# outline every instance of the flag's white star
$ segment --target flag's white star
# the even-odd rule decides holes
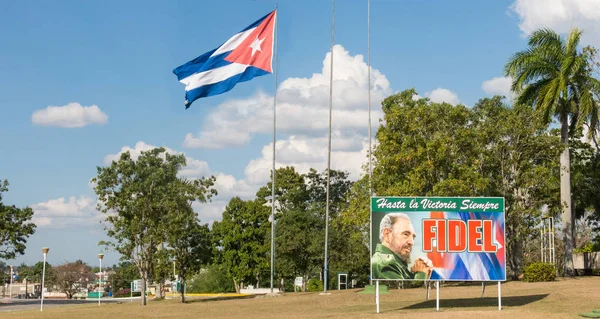
[[[257,36],[256,38],[249,47],[253,49],[252,50],[251,57],[252,55],[252,58],[256,51],[261,51],[262,53],[261,47],[261,43],[263,42],[265,38],[264,38],[261,40],[257,39],[259,38]]]

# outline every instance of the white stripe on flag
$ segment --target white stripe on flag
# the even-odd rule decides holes
[[[229,39],[212,54],[211,57],[213,57],[219,54],[227,52],[232,50],[239,46],[256,28],[252,28],[245,31],[239,33],[233,36]]]
[[[202,86],[217,83],[227,79],[233,76],[241,73],[245,71],[248,66],[244,64],[232,63],[225,66],[194,74],[187,77],[179,81],[186,85],[185,91],[189,91]]]

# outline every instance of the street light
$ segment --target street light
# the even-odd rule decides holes
[[[99,279],[99,283],[98,300],[98,305],[100,305],[101,301],[100,301],[102,290],[102,267],[102,260],[104,255],[101,253],[99,253],[98,256],[100,263]]]
[[[41,297],[41,306],[40,311],[43,311],[44,290],[45,271],[46,258],[48,251],[49,253],[49,249],[48,247],[44,247],[43,249],[42,247],[43,257],[43,271],[42,278]]]
[[[10,269],[10,287],[9,298],[12,298],[12,292],[13,276],[13,267],[11,264]]]

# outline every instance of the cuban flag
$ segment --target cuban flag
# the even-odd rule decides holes
[[[173,72],[181,83],[185,84],[185,102],[186,110],[197,99],[224,93],[232,89],[237,83],[250,80],[255,77],[273,73],[272,65],[274,38],[274,28],[276,21],[276,9],[230,38],[220,46],[174,69]]]

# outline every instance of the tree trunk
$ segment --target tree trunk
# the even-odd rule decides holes
[[[523,261],[523,240],[521,239],[521,235],[515,236],[516,231],[511,231],[512,236],[507,236],[508,242],[507,253],[508,251],[508,265],[509,277],[514,280],[517,280],[521,270]]]
[[[180,275],[180,299],[181,303],[185,303],[185,294],[184,285],[186,284],[185,277],[182,275]]]
[[[573,264],[573,217],[571,201],[571,160],[569,152],[569,123],[567,114],[564,111],[560,118],[561,126],[560,139],[563,147],[563,151],[560,155],[560,199],[562,206],[562,232],[565,243],[564,276],[566,277],[573,276],[574,272],[575,272]]]
[[[147,282],[147,271],[145,271],[141,273],[142,278],[142,282],[141,297],[141,301],[144,306],[147,304],[146,296]]]
[[[237,282],[236,279],[233,279],[234,284],[236,291],[237,294],[241,293],[240,292],[240,286]]]

